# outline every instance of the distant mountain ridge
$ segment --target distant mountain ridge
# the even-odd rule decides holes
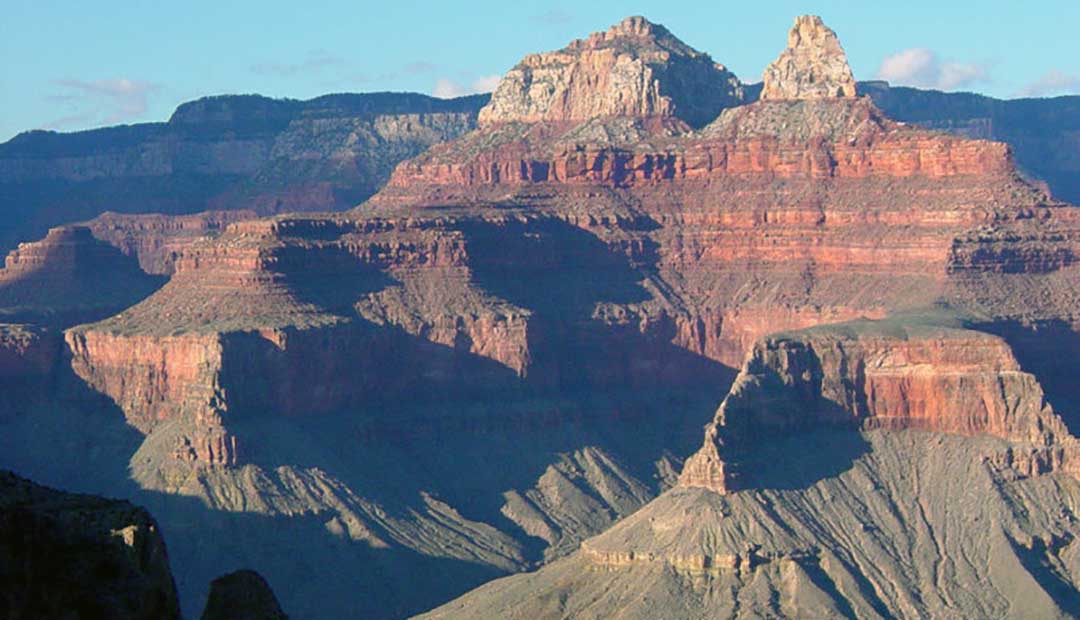
[[[187,214],[210,210],[249,210],[257,216],[290,211],[345,210],[374,194],[388,179],[395,165],[438,143],[458,137],[475,128],[479,111],[492,97],[487,93],[446,100],[415,93],[330,94],[307,100],[275,99],[258,95],[223,95],[207,97],[181,104],[167,122],[142,123],[68,133],[40,130],[23,132],[0,146],[0,253],[20,242],[39,240],[50,227],[92,219],[105,212]],[[1080,203],[1080,96],[1033,99],[1001,100],[972,93],[943,93],[869,81],[858,83],[858,93],[869,95],[889,117],[976,138],[1004,141],[1013,147],[1020,169],[1046,183],[1056,198]],[[746,104],[758,100],[761,83],[742,85]]]
[[[53,226],[91,219],[104,212],[186,214],[215,209],[250,209],[262,215],[285,211],[337,210],[351,207],[377,191],[398,162],[421,153],[432,144],[457,137],[475,127],[476,112],[488,99],[483,95],[444,100],[414,93],[330,94],[307,101],[272,99],[255,95],[209,97],[180,105],[168,122],[122,126],[65,134],[46,131],[25,132],[0,146],[0,204],[5,214],[0,220],[0,249],[7,250],[17,243],[37,239]]]

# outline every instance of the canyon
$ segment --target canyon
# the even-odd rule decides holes
[[[1080,572],[1072,507],[1080,490],[1075,387],[1080,210],[1062,200],[1068,182],[1034,183],[995,130],[971,136],[976,121],[895,120],[888,110],[927,95],[855,81],[835,33],[817,17],[803,16],[757,90],[656,24],[635,16],[553,52],[528,56],[509,71],[491,96],[447,101],[384,97],[287,102],[211,99],[183,106],[159,133],[243,126],[270,156],[240,165],[233,188],[160,213],[64,212],[73,221],[11,251],[0,282],[0,382],[17,406],[0,419],[2,464],[50,483],[127,496],[155,513],[167,538],[184,612],[190,616],[215,575],[252,565],[277,584],[283,607],[299,617],[406,617],[439,606],[428,617],[645,617],[659,603],[684,618],[719,609],[733,617],[820,615],[924,617],[958,606],[975,615],[1006,617],[1014,600],[1032,601],[1031,618],[1077,613],[1067,596]],[[342,123],[379,153],[352,150],[351,168],[329,194],[297,190],[326,171],[284,174],[299,135],[324,131],[327,149],[336,149]],[[0,174],[65,175],[65,183],[166,173],[163,169],[99,173],[88,163],[27,163],[1,150]],[[18,148],[62,148],[58,135],[16,138]],[[367,143],[342,112],[369,115]]]

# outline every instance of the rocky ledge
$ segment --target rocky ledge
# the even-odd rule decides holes
[[[686,462],[680,481],[683,486],[704,487],[723,493],[754,486],[754,473],[741,465],[747,453],[777,437],[810,432],[825,427],[902,430],[915,429],[970,436],[990,436],[1006,440],[1011,445],[993,460],[1025,477],[1055,471],[1080,475],[1080,445],[1046,400],[1037,378],[1021,368],[1008,344],[1000,337],[956,326],[942,326],[931,320],[895,318],[879,321],[859,321],[774,335],[763,339],[753,348],[706,434],[705,446]]]

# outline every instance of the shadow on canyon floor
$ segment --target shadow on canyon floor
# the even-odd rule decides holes
[[[1010,538],[1009,542],[1014,552],[1027,571],[1067,617],[1080,618],[1080,600],[1073,582],[1061,574],[1055,564],[1060,564],[1060,557],[1061,549],[1048,548],[1047,544],[1039,538],[1032,539],[1030,548],[1019,542]],[[1061,546],[1066,546],[1072,541],[1057,539]]]
[[[157,518],[165,536],[186,617],[197,617],[205,602],[211,579],[240,568],[253,568],[262,574],[274,589],[286,613],[295,618],[404,618],[444,602],[505,573],[492,567],[449,558],[425,556],[402,547],[375,548],[366,543],[335,535],[325,528],[326,515],[276,516],[212,510],[195,498],[142,491],[129,498],[149,509]]]
[[[127,475],[128,460],[142,442],[142,434],[126,423],[123,412],[110,398],[93,390],[72,372],[69,352],[65,348],[54,372],[22,387],[34,389],[36,393],[17,410],[8,410],[6,415],[0,415],[0,467],[9,468],[40,483],[70,491],[123,496],[137,488]],[[9,379],[0,386],[5,391],[14,387]],[[55,346],[63,346],[61,339]]]
[[[838,427],[812,430],[792,436],[780,437],[758,443],[751,450],[741,450],[736,466],[740,476],[740,488],[753,488],[787,490],[798,490],[807,489],[822,480],[836,477],[852,468],[856,460],[870,452],[870,445],[855,427]]]
[[[1012,349],[1022,369],[1035,375],[1043,389],[1047,400],[1057,414],[1061,416],[1071,434],[1080,436],[1080,390],[1077,385],[1077,378],[1080,374],[1080,358],[1076,355],[1080,348],[1080,333],[1074,331],[1068,323],[1060,320],[1053,320],[1025,326],[1017,322],[979,324],[975,328],[1003,337]]]
[[[449,346],[353,317],[351,325],[321,329],[307,341],[298,337],[285,348],[255,333],[235,333],[222,363],[221,384],[230,399],[225,422],[239,440],[241,460],[272,472],[283,466],[326,472],[393,518],[407,519],[424,510],[424,496],[446,503],[470,521],[492,526],[521,544],[526,563],[541,561],[546,544],[503,515],[506,492],[528,493],[554,467],[571,462],[560,475],[610,522],[619,517],[599,496],[599,485],[610,484],[632,504],[656,495],[679,471],[681,460],[700,446],[703,430],[734,378],[734,370],[672,344],[675,326],[669,318],[642,331],[637,320],[607,321],[594,316],[598,303],[633,304],[649,300],[640,283],[646,275],[591,234],[553,219],[505,231],[486,227],[469,231],[476,286],[533,313],[528,333],[530,364],[524,376],[494,360],[471,353],[467,341]],[[330,513],[275,517],[213,510],[194,498],[140,490],[128,477],[129,460],[142,441],[115,404],[87,387],[63,364],[71,398],[22,416],[0,445],[9,449],[0,463],[49,485],[130,499],[149,508],[163,526],[187,615],[197,613],[210,579],[244,565],[260,571],[277,590],[286,611],[298,617],[400,617],[434,607],[502,573],[494,566],[420,554],[396,542],[384,549],[334,534],[327,526]],[[337,311],[361,293],[392,285],[394,281],[341,255],[341,273],[294,286],[301,298]],[[631,498],[634,484],[648,491]],[[595,476],[587,485],[574,479]]]

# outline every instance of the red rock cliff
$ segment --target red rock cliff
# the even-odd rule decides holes
[[[739,472],[737,454],[778,435],[806,432],[825,426],[928,430],[937,432],[1000,437],[1015,445],[1002,459],[1026,475],[1061,469],[1080,475],[1079,444],[1047,403],[1036,376],[1022,370],[1005,341],[989,334],[959,329],[903,324],[892,319],[880,322],[860,322],[823,327],[765,338],[754,347],[707,432],[705,446],[687,462],[680,479],[681,485],[706,487],[722,493],[752,485],[752,472]]]

